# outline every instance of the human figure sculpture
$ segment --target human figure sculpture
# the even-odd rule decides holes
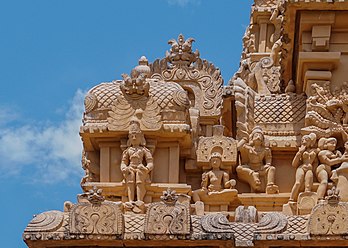
[[[221,195],[225,198],[229,196],[230,198],[238,194],[237,190],[233,188],[236,184],[236,181],[233,179],[230,180],[227,172],[221,170],[220,167],[222,163],[222,156],[220,151],[213,151],[211,155],[209,160],[212,170],[203,173],[202,176],[202,185],[201,183],[202,188],[194,191],[193,194],[193,198],[194,202],[200,201],[204,201],[205,199],[210,198]]]
[[[332,174],[331,167],[341,164],[343,162],[348,161],[347,155],[345,152],[345,156],[342,157],[341,151],[336,150],[337,141],[336,138],[330,137],[332,138],[321,138],[318,142],[318,146],[320,150],[318,154],[318,158],[320,163],[316,170],[316,175],[318,180],[320,184],[317,191],[318,199],[323,199],[327,190],[328,181]],[[347,144],[345,144],[347,150]]]
[[[271,165],[272,157],[270,148],[265,145],[265,138],[263,132],[261,128],[257,126],[252,131],[249,138],[249,142],[248,144],[244,138],[238,145],[240,152],[241,150],[242,160],[242,164],[236,167],[237,174],[239,179],[249,184],[253,192],[265,192],[271,194],[278,193],[278,187],[275,183],[275,167]],[[261,180],[263,177],[265,182],[266,187],[264,187]]]
[[[130,125],[127,145],[128,147],[122,154],[121,166],[120,166],[127,186],[128,200],[131,202],[135,200],[139,201],[143,201],[145,196],[146,192],[145,184],[150,182],[149,174],[153,167],[153,158],[151,152],[145,147],[146,141],[142,132],[140,129],[140,125],[138,121],[133,120]],[[142,164],[145,160],[146,165]]]
[[[302,143],[292,162],[292,166],[296,168],[296,180],[294,185],[291,191],[289,202],[296,202],[301,188],[304,183],[305,187],[305,192],[311,192],[313,184],[313,168],[317,161],[317,156],[318,150],[315,146],[317,136],[313,133],[303,136],[301,142]]]

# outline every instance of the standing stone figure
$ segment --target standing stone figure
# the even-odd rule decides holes
[[[128,200],[131,201],[137,200],[142,202],[145,196],[146,192],[145,184],[150,182],[149,174],[153,167],[153,158],[151,152],[145,147],[146,141],[142,132],[140,129],[140,125],[138,121],[133,120],[130,125],[127,146],[129,147],[122,153],[121,169],[127,186]],[[143,163],[146,162],[146,165]]]
[[[316,136],[313,132],[309,134],[302,137],[302,144],[295,156],[292,162],[292,166],[296,168],[296,180],[292,189],[290,197],[289,202],[296,202],[301,188],[304,183],[305,187],[305,192],[311,192],[313,184],[313,168],[316,162],[316,158],[317,156],[318,150],[315,146],[316,142]]]
[[[200,201],[204,201],[209,198],[212,198],[214,194],[217,198],[220,194],[221,198],[232,198],[238,194],[237,190],[233,188],[236,184],[236,181],[233,179],[229,180],[229,174],[226,172],[220,169],[222,162],[222,155],[220,151],[213,151],[211,155],[209,160],[212,170],[202,173],[202,188],[194,191],[193,194],[193,198],[194,202]]]
[[[337,141],[336,138],[330,137],[332,138],[321,138],[318,142],[318,146],[320,150],[318,154],[318,158],[320,163],[316,170],[316,175],[318,180],[320,184],[317,191],[318,199],[323,199],[327,190],[328,180],[332,176],[332,172],[331,167],[335,165],[341,164],[345,160],[340,151],[336,150]],[[348,161],[346,157],[346,161]]]
[[[265,145],[265,138],[263,132],[261,128],[257,126],[252,131],[249,138],[249,143],[246,143],[243,139],[238,146],[242,156],[242,164],[236,167],[238,178],[242,181],[247,182],[250,186],[253,192],[265,192],[271,194],[278,193],[278,187],[275,183],[275,167],[271,165],[272,160],[272,156],[271,151],[269,147]],[[267,187],[264,187],[261,180],[264,178],[265,183]]]

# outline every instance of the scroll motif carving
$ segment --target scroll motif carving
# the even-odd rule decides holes
[[[195,108],[200,110],[202,116],[218,116],[221,114],[223,86],[223,80],[219,69],[214,66],[213,64],[199,58],[199,51],[192,53],[192,42],[194,41],[191,37],[185,41],[183,36],[179,34],[178,41],[170,40],[169,42],[172,46],[171,50],[166,54],[166,58],[161,60],[157,60],[151,65],[150,65],[152,73],[151,78],[167,81],[173,81],[179,83],[182,87],[191,89],[195,96],[195,102],[193,103]]]
[[[286,216],[280,213],[274,212],[270,213],[268,213],[263,216],[260,221],[257,225],[257,229],[256,232],[259,233],[280,233],[286,230],[287,224],[288,222]]]
[[[145,219],[145,234],[172,234],[176,235],[189,234],[190,232],[190,217],[189,210],[188,206],[180,203],[176,203],[177,197],[174,191],[170,191],[165,192],[161,202],[151,204],[147,211]]]
[[[201,221],[202,226],[204,231],[209,232],[215,233],[230,232],[232,233],[233,231],[229,222],[225,215],[221,214],[210,214],[208,215],[202,216]]]
[[[61,226],[63,222],[64,216],[63,212],[57,211],[49,211],[37,215],[33,218],[26,228],[24,232],[44,232],[55,231]]]
[[[122,233],[122,213],[119,205],[115,203],[111,202],[104,202],[104,199],[101,195],[101,191],[94,189],[89,192],[84,194],[89,202],[82,202],[77,204],[73,206],[70,212],[70,233],[77,234],[96,234],[113,235]]]

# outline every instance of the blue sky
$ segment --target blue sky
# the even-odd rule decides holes
[[[63,203],[67,200],[76,202],[76,194],[81,192],[79,183],[83,173],[80,162],[81,145],[78,133],[83,110],[83,98],[86,91],[98,83],[121,78],[121,73],[128,73],[136,64],[141,55],[145,55],[150,61],[164,57],[165,51],[170,48],[167,41],[181,33],[187,38],[191,37],[195,38],[194,48],[199,50],[202,58],[209,60],[221,69],[226,84],[238,67],[241,50],[241,39],[248,24],[252,0],[175,0],[129,1],[105,0],[98,1],[82,0],[54,0],[8,1],[0,0],[0,184],[2,220],[0,226],[2,237],[2,247],[10,248],[26,247],[21,238],[23,230],[34,214],[54,209],[63,211]]]

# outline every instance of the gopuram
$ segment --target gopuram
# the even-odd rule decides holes
[[[85,98],[85,110],[80,133],[83,143],[82,164],[85,174],[81,181],[82,193],[78,195],[76,202],[65,202],[60,211],[54,210],[35,215],[24,231],[23,238],[29,248],[64,247],[219,247],[348,247],[348,20],[348,0],[256,0],[252,7],[250,23],[244,35],[240,68],[225,85],[219,69],[210,62],[203,59],[193,45],[194,39],[179,35],[177,39],[171,39],[164,58],[150,62],[143,56],[129,74],[123,74],[121,80],[100,84],[89,90]]]

